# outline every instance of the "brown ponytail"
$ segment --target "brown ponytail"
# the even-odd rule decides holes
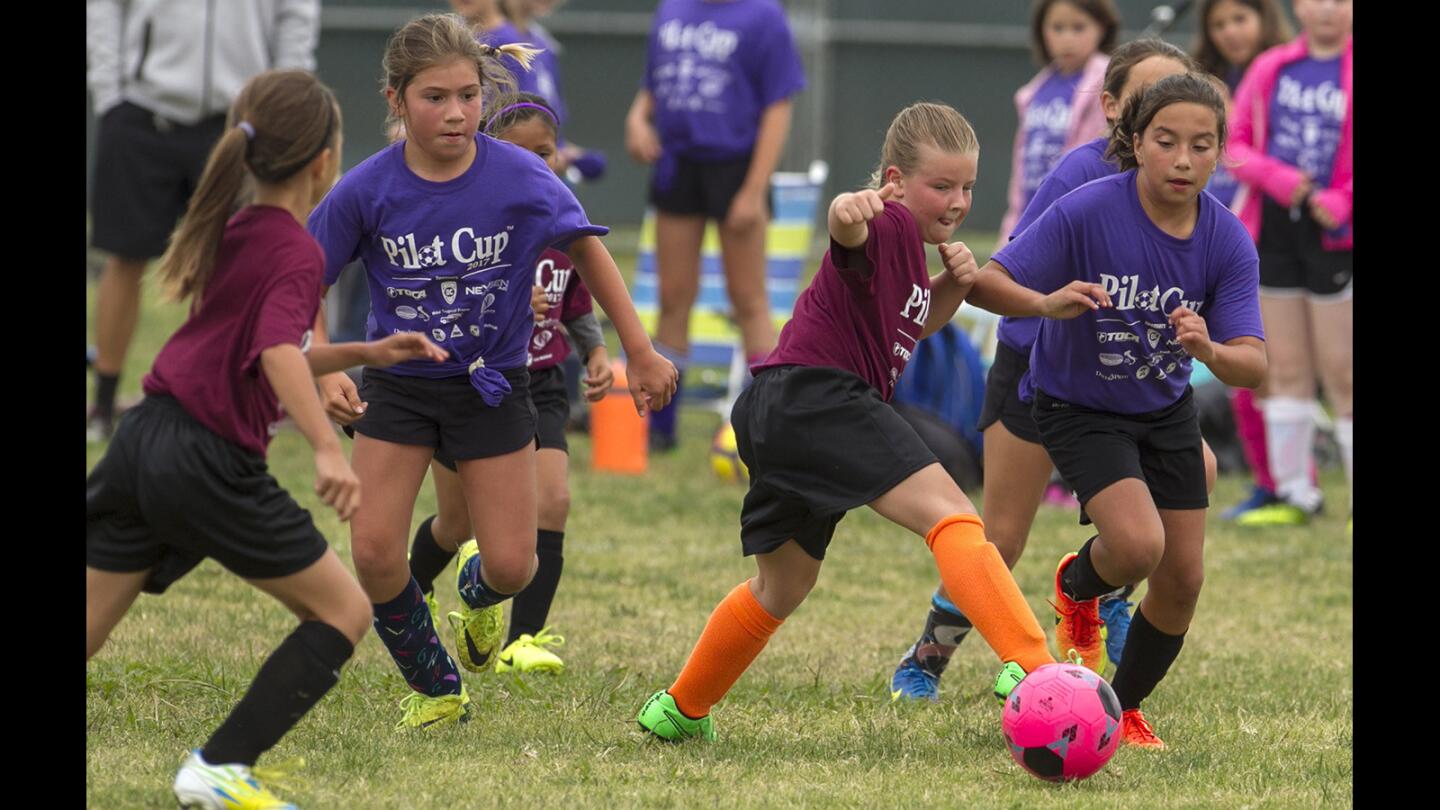
[[[341,130],[340,112],[332,91],[308,72],[297,70],[263,72],[250,80],[239,93],[227,119],[227,129],[213,148],[196,189],[160,263],[161,282],[169,300],[200,299],[211,276],[227,222],[237,208],[250,176],[265,184],[283,183],[308,165],[327,148],[334,148]]]

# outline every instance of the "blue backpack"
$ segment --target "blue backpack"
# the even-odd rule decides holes
[[[982,450],[982,435],[976,427],[984,401],[985,366],[978,352],[964,331],[953,323],[948,323],[939,331],[918,343],[895,391],[894,401],[925,410],[949,427],[969,444],[978,458]]]

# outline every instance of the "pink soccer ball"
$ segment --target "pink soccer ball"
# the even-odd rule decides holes
[[[1027,675],[1014,689],[1005,703],[1002,724],[1007,746],[1014,760],[1023,768],[1039,778],[1051,781],[1067,781],[1084,779],[1099,771],[1115,753],[1119,743],[1122,713],[1118,699],[1108,682],[1088,669],[1073,664],[1058,663],[1041,666]]]

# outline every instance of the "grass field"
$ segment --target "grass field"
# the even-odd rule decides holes
[[[1056,786],[1033,779],[1012,763],[1001,739],[998,708],[988,693],[997,659],[977,636],[964,644],[945,676],[942,704],[891,704],[886,686],[890,671],[920,626],[936,574],[923,542],[862,509],[842,522],[816,590],[717,709],[718,744],[664,745],[644,738],[632,719],[644,698],[672,681],[716,601],[754,569],[739,553],[738,520],[743,488],[720,483],[709,472],[704,456],[719,416],[694,409],[683,413],[683,447],[638,479],[590,473],[588,438],[572,435],[573,510],[567,535],[565,576],[551,617],[569,669],[561,676],[466,675],[473,703],[471,723],[423,732],[394,732],[406,687],[377,639],[366,637],[334,690],[262,763],[304,757],[303,784],[284,793],[303,807],[407,808],[508,805],[602,807],[730,806],[1163,807],[1309,807],[1353,804],[1353,544],[1344,535],[1345,482],[1334,470],[1323,476],[1331,514],[1302,529],[1247,532],[1210,520],[1206,587],[1197,618],[1170,677],[1146,704],[1147,714],[1171,748],[1160,755],[1123,748],[1100,775],[1077,785]],[[160,598],[142,596],[87,670],[87,805],[106,808],[167,806],[174,769],[185,751],[202,743],[245,689],[264,657],[295,624],[286,610],[208,561]],[[1034,610],[1043,618],[1055,560],[1087,537],[1069,513],[1043,507],[1016,578]],[[311,494],[314,471],[300,434],[284,430],[270,448],[271,471],[313,515],[348,565],[349,531]],[[137,392],[140,375],[184,312],[148,302],[123,392]],[[1212,499],[1222,507],[1241,498],[1247,482],[1226,476]],[[434,505],[428,484],[417,503],[416,524]],[[442,610],[458,604],[453,589],[441,588]],[[88,446],[87,471],[104,449]]]

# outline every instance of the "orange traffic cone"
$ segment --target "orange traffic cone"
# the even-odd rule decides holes
[[[613,365],[615,378],[614,385],[604,398],[590,407],[590,431],[592,439],[592,469],[635,475],[646,473],[648,466],[648,415],[643,418],[637,415],[629,391],[624,361],[616,361]]]

